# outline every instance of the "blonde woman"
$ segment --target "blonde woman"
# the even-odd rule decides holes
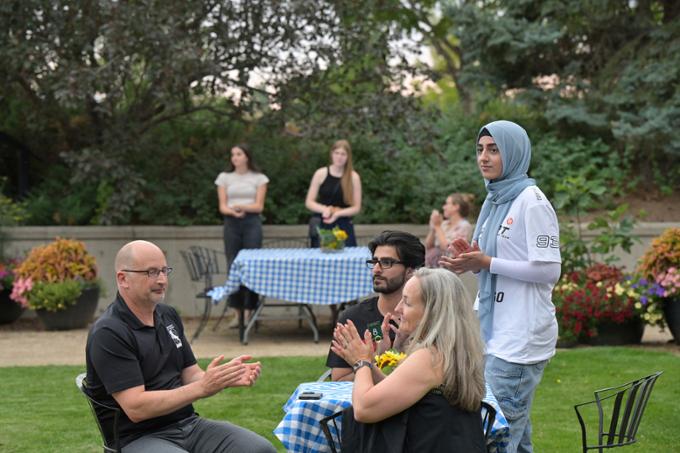
[[[317,169],[312,178],[305,201],[305,205],[313,214],[310,220],[310,242],[312,247],[319,247],[319,240],[316,230],[317,226],[322,229],[331,229],[337,226],[349,234],[345,244],[352,247],[357,245],[351,218],[361,212],[362,195],[361,180],[359,175],[353,168],[351,146],[347,140],[338,140],[332,146],[330,152],[330,162],[328,166]]]
[[[472,308],[472,303],[458,277],[444,269],[420,268],[405,285],[402,298],[395,310],[400,334],[407,336],[406,345],[407,358],[389,375],[385,376],[373,366],[374,346],[369,332],[360,335],[351,321],[335,329],[332,350],[353,365],[355,375],[352,399],[353,418],[347,412],[343,418],[342,447],[346,451],[369,452],[393,451],[462,452],[486,452],[482,429],[480,407],[485,392],[483,350],[477,319]]]
[[[430,217],[429,226],[429,231],[425,241],[426,251],[426,267],[439,267],[438,263],[442,254],[446,252],[448,245],[456,239],[461,238],[469,242],[472,235],[473,227],[467,219],[475,196],[471,194],[453,193],[447,197],[442,209],[441,213],[437,210],[433,210]]]

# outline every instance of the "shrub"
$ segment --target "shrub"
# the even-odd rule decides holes
[[[28,303],[31,308],[52,311],[64,309],[68,306],[74,304],[84,288],[98,286],[96,265],[94,257],[88,253],[83,243],[76,240],[58,238],[50,244],[34,247],[14,272],[16,278],[11,298],[18,302]]]
[[[73,280],[67,280],[67,281],[51,283],[39,282],[35,283],[32,288],[27,294],[27,299],[30,307],[43,309],[49,311],[57,311],[65,309],[80,297],[83,288],[80,282]]]
[[[15,275],[19,278],[30,278],[35,282],[41,281],[46,282],[62,282],[68,280],[95,281],[97,274],[95,258],[88,253],[83,243],[76,240],[58,238],[51,243],[44,246],[38,246],[33,248],[22,263],[16,268]]]

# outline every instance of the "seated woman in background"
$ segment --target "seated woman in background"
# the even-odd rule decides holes
[[[461,238],[469,241],[473,231],[472,226],[466,218],[469,214],[474,197],[472,194],[454,193],[447,197],[442,209],[442,213],[435,209],[432,212],[429,223],[429,231],[425,241],[426,251],[426,258],[425,263],[427,267],[438,267],[439,258],[445,253],[448,245],[456,239]]]
[[[471,302],[460,279],[444,269],[420,268],[405,285],[402,298],[395,311],[401,334],[407,335],[406,348],[407,356],[392,373],[387,376],[373,366],[374,347],[369,331],[360,336],[351,320],[345,325],[339,324],[334,333],[332,350],[353,365],[355,376],[351,407],[343,414],[342,451],[378,452],[485,452],[486,448],[482,429],[480,407],[485,392],[483,350],[478,324]]]

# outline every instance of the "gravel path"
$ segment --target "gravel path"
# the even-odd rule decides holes
[[[202,358],[212,358],[222,353],[228,358],[244,354],[249,354],[255,357],[280,356],[321,356],[327,354],[330,341],[330,324],[328,320],[320,319],[321,338],[318,344],[314,344],[311,330],[306,325],[299,329],[296,321],[270,321],[262,322],[257,332],[251,333],[249,345],[239,344],[237,330],[227,328],[228,320],[223,321],[216,333],[212,330],[214,320],[192,346],[197,357]],[[37,321],[23,319],[11,325],[0,327],[0,367],[42,365],[81,365],[85,363],[85,356],[84,352],[87,334],[87,329],[57,332],[45,332]],[[664,332],[648,327],[645,332],[642,347],[657,348],[668,350],[680,355],[680,347],[667,342],[672,338],[668,330]],[[197,327],[197,320],[188,320],[185,324],[186,331],[191,335]]]

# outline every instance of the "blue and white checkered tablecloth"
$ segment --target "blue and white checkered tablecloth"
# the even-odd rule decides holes
[[[320,420],[337,412],[351,405],[353,382],[312,382],[300,384],[283,407],[285,416],[273,432],[289,452],[309,453],[316,452],[329,452],[330,448],[320,426]],[[496,410],[496,418],[493,425],[487,449],[489,453],[505,453],[509,440],[509,425],[488,384],[484,400],[493,406]],[[324,394],[320,400],[297,400],[298,395],[305,391],[318,392]],[[342,426],[341,421],[337,419],[338,427]],[[332,423],[328,426],[333,431]]]
[[[330,448],[321,428],[320,420],[337,412],[351,405],[351,401],[353,382],[314,382],[300,384],[283,407],[285,414],[284,418],[274,430],[274,434],[283,444],[288,452],[308,453],[319,452],[329,452]],[[324,395],[320,400],[297,400],[298,394],[305,391],[319,392]]]
[[[373,292],[371,271],[364,262],[372,257],[367,247],[349,247],[340,252],[326,253],[314,248],[280,249],[245,249],[240,251],[231,266],[228,278],[224,286],[214,288],[209,294],[215,303],[219,302],[222,298],[234,292],[243,285],[257,293],[271,298],[307,304],[336,304],[353,300],[369,295]]]

